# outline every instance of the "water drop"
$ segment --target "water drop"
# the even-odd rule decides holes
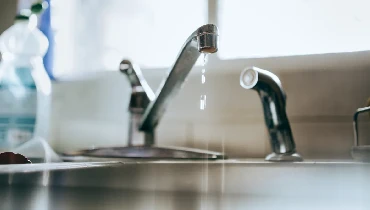
[[[208,57],[206,53],[203,53],[203,66],[205,66],[206,65],[208,61]]]
[[[206,95],[201,95],[200,98],[200,108],[201,110],[205,110],[206,106]]]
[[[201,79],[202,84],[206,83],[205,82],[205,76],[206,75],[202,74]]]
[[[207,62],[207,54],[203,54],[203,67],[201,71],[201,90],[200,88],[201,93],[200,100],[200,110],[205,110],[206,106],[206,95],[205,86],[206,79],[205,74],[206,70],[205,66]]]

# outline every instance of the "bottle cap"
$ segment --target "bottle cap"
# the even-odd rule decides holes
[[[15,17],[15,20],[29,20],[29,19],[32,14],[37,14],[35,15],[41,14],[44,10],[48,8],[49,5],[48,4],[46,1],[39,1],[39,2],[32,4],[30,9],[24,9],[20,10],[19,15],[18,13]]]

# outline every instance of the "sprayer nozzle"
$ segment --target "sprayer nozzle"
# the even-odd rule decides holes
[[[247,68],[243,70],[240,76],[240,84],[243,88],[247,89],[251,89],[252,88],[257,84],[258,80],[258,71],[252,68]]]

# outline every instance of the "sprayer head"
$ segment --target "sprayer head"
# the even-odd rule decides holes
[[[245,69],[244,69],[241,74],[240,77],[240,84],[243,88],[247,89],[251,89],[252,88],[257,84],[258,80],[258,71],[254,68],[256,67],[249,67]]]

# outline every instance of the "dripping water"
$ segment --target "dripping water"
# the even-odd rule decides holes
[[[205,110],[206,108],[207,97],[205,89],[205,85],[206,79],[205,75],[206,71],[207,55],[205,52],[203,55],[203,61],[202,65],[203,67],[201,71],[201,87],[200,104],[200,110]]]
[[[224,194],[225,186],[225,156],[223,156],[222,167],[221,172],[222,170],[221,177],[221,193]],[[222,148],[222,154],[225,154],[225,130],[223,127],[222,132],[222,137],[221,141],[222,145],[221,144]]]
[[[209,188],[208,184],[209,170],[208,158],[204,159],[204,164],[202,172],[202,188],[201,205],[201,209],[204,210],[208,209],[208,192]],[[206,81],[206,75],[205,77],[206,70],[207,58],[207,54],[203,53],[203,60],[201,74],[201,78],[200,99],[200,110],[203,111],[206,109],[207,102]],[[208,150],[208,134],[205,139],[205,150]]]

